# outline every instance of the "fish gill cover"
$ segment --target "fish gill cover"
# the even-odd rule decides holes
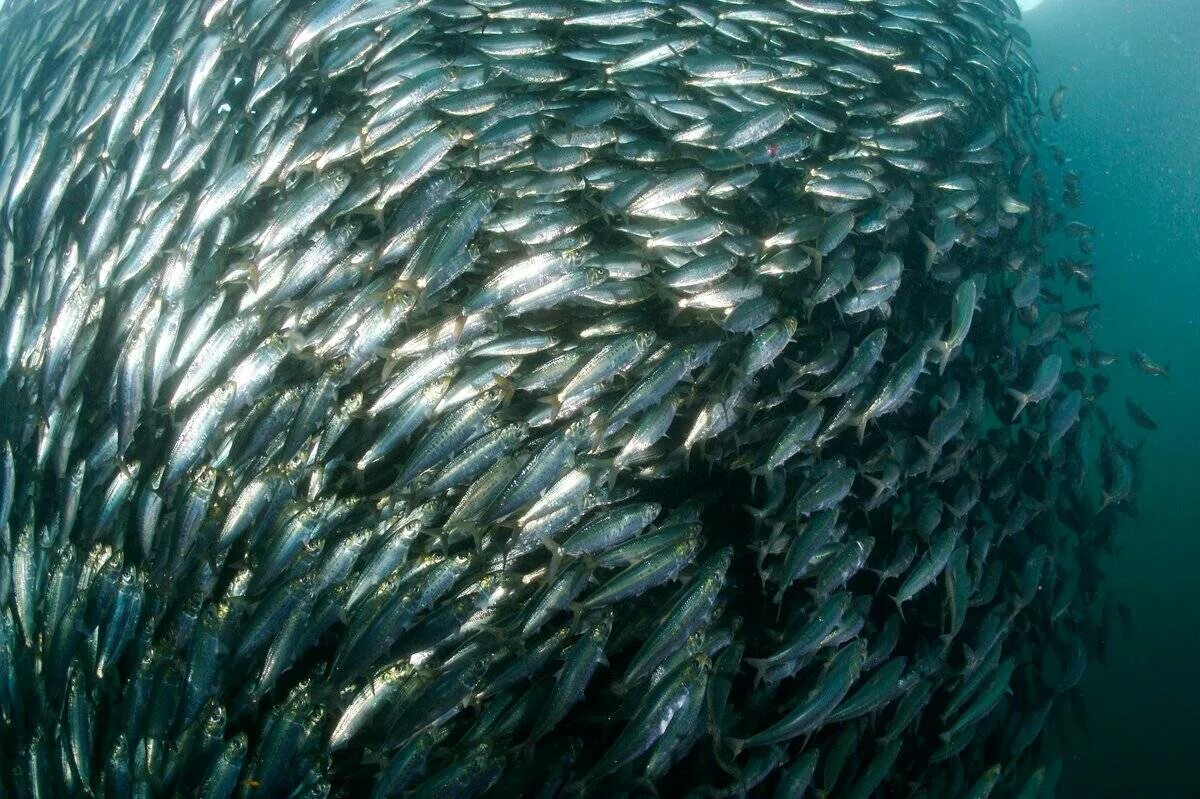
[[[0,261],[0,789],[11,796],[474,796],[633,795],[1038,796],[1055,784],[1042,744],[1100,640],[1100,557],[1134,485],[1136,454],[1107,433],[1091,373],[1108,355],[1063,352],[1086,331],[1091,304],[1071,305],[1090,284],[1086,226],[1064,224],[1037,169],[1038,83],[1010,0],[582,2],[411,0],[12,1],[0,11],[2,257]],[[1061,228],[1084,249],[1052,265],[1047,247]]]

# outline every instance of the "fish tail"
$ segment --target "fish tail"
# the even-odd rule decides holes
[[[1016,420],[1029,402],[1029,398],[1028,395],[1014,389],[1008,389],[1007,393],[1015,399],[1018,403],[1012,417],[1012,421]]]
[[[823,272],[823,261],[824,255],[817,249],[808,245],[800,245],[801,249],[812,258],[814,266],[815,277],[819,280],[822,276]],[[809,314],[811,318],[811,308]]]
[[[770,666],[764,659],[756,658],[746,658],[745,663],[755,670],[754,685],[757,686],[762,683],[764,677]]]
[[[547,541],[543,544],[552,552],[550,562],[547,566],[545,579],[546,583],[552,582],[559,573],[562,567],[563,561],[563,554],[561,546],[551,541]]]
[[[936,341],[933,346],[940,356],[939,361],[938,372],[939,376],[943,374],[953,353],[953,349],[943,341]]]
[[[917,234],[924,246],[926,250],[925,266],[927,270],[931,268],[936,261],[938,252],[937,247],[931,239],[923,233],[918,230]]]
[[[563,401],[557,396],[549,396],[538,399],[538,402],[549,406],[551,410],[551,419],[557,419],[562,407]]]

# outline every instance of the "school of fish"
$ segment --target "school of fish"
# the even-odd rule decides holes
[[[1092,346],[1092,228],[1065,215],[1080,204],[1080,175],[1066,169],[1060,206],[1049,177],[1067,158],[1042,142],[1037,76],[1013,0],[10,0],[0,12],[0,796],[474,797],[478,796],[1051,797],[1059,768],[1044,741],[1078,703],[1075,687],[1122,615],[1101,588],[1118,515],[1134,513],[1139,456],[1100,407],[1112,355]],[[1136,351],[1132,363],[1155,378],[1169,370]],[[1129,398],[1133,422],[1149,430],[1155,422]],[[1048,102],[1053,120],[1063,117],[1063,87]]]

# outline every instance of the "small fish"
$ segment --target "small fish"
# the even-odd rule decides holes
[[[1018,402],[1012,417],[1014,421],[1029,403],[1036,403],[1042,401],[1052,394],[1059,381],[1063,359],[1057,354],[1052,354],[1045,357],[1039,366],[1035,374],[1030,388],[1024,392],[1013,389],[1008,389],[1008,393]]]
[[[1060,84],[1051,95],[1050,100],[1050,108],[1053,119],[1057,122],[1061,122],[1064,117],[1063,109],[1064,103],[1068,89],[1065,85]]]
[[[1133,399],[1127,397],[1125,401],[1125,406],[1130,417],[1138,427],[1148,430],[1158,430],[1157,424],[1142,407],[1142,406]]]
[[[1138,370],[1146,374],[1154,376],[1169,377],[1169,365],[1161,365],[1152,360],[1144,353],[1137,350],[1130,351],[1130,361]]]

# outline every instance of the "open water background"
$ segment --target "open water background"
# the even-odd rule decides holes
[[[1062,147],[1082,176],[1084,202],[1074,217],[1096,226],[1096,295],[1105,303],[1096,318],[1096,345],[1122,354],[1121,363],[1110,368],[1112,383],[1105,405],[1134,441],[1146,437],[1137,518],[1121,522],[1117,557],[1109,565],[1110,588],[1134,613],[1133,633],[1112,642],[1108,663],[1094,665],[1083,682],[1086,723],[1061,744],[1065,764],[1059,795],[1095,799],[1200,797],[1200,422],[1200,139],[1200,0],[1050,0],[1026,16],[1040,70],[1044,102],[1060,81],[1069,87],[1062,124],[1044,120],[1045,139]],[[1124,412],[1124,396],[1134,396],[1160,425],[1158,433],[1136,433]],[[1172,367],[1168,381],[1143,375],[1125,357],[1131,346]]]

